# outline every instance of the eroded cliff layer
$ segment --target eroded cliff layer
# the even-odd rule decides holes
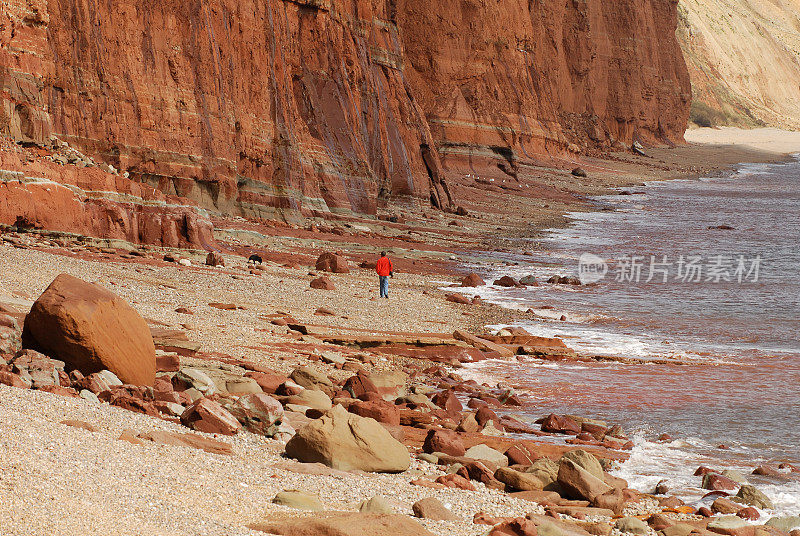
[[[800,0],[682,0],[679,7],[680,19],[678,35],[690,72],[694,97],[692,121],[701,126],[715,126],[728,125],[750,127],[766,125],[791,129],[800,129]]]
[[[605,2],[601,0],[464,0],[442,3],[413,0],[204,0],[190,1],[0,0],[0,130],[18,141],[41,142],[53,135],[136,180],[219,213],[269,217],[301,211],[350,211],[373,214],[381,203],[429,203],[445,209],[454,206],[445,181],[475,166],[513,173],[517,159],[641,141],[681,141],[690,99],[688,76],[675,36],[676,4],[671,0]]]

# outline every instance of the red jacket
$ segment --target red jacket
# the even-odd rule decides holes
[[[376,264],[376,271],[379,276],[389,276],[392,271],[393,273],[393,266],[391,262],[388,257],[381,257]]]

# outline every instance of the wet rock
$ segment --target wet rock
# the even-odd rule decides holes
[[[532,275],[528,275],[523,277],[519,280],[520,285],[531,286],[538,286],[538,281],[536,277]]]
[[[746,484],[742,485],[737,494],[732,500],[762,509],[774,509],[774,506],[771,500],[762,492],[752,485]]]
[[[666,480],[662,480],[657,483],[654,493],[658,495],[665,495],[669,492],[669,488],[668,484]]]
[[[473,302],[464,295],[460,294],[449,293],[445,295],[446,301],[459,304],[469,305]]]
[[[747,480],[745,476],[741,472],[733,470],[727,469],[723,471],[722,470],[721,475],[739,484],[746,484]]]
[[[483,286],[487,283],[475,273],[471,273],[464,277],[461,281],[461,287],[474,287]]]
[[[273,499],[272,503],[297,509],[313,511],[322,511],[324,509],[320,500],[316,495],[296,490],[287,490],[278,493]]]
[[[286,455],[304,462],[319,462],[336,469],[347,470],[359,469],[370,472],[403,472],[410,466],[410,457],[405,446],[395,440],[383,426],[374,420],[350,414],[341,406],[337,405],[325,415],[299,429],[286,446]]]
[[[412,510],[415,516],[419,518],[446,521],[453,521],[458,520],[456,516],[436,498],[431,497],[429,498],[422,499],[412,504]]]
[[[464,456],[467,451],[456,433],[448,430],[444,430],[430,429],[423,444],[423,451],[429,453],[440,452],[452,456]]]
[[[720,514],[735,514],[744,507],[728,499],[723,497],[721,497],[714,500],[710,507],[712,512]]]
[[[748,524],[742,519],[735,516],[721,516],[713,519],[707,526],[708,530],[724,534],[728,534],[733,530],[740,529],[746,526]]]
[[[225,435],[234,435],[241,429],[241,425],[237,419],[226,410],[218,403],[202,397],[201,399],[187,407],[181,416],[181,422],[186,426],[202,432],[211,433],[217,433]]]
[[[541,424],[542,431],[552,433],[558,433],[575,435],[581,432],[581,428],[580,424],[570,417],[552,414],[547,416]]]
[[[602,479],[595,476],[589,471],[578,465],[572,460],[562,458],[559,467],[557,481],[561,488],[571,498],[592,501],[598,496],[613,489],[605,483]]]
[[[783,477],[784,475],[783,473],[773,467],[762,465],[757,467],[757,468],[753,470],[752,474],[756,475],[772,477]]]
[[[770,518],[764,525],[780,530],[784,532],[788,532],[796,528],[800,528],[800,516],[781,516]]]
[[[68,368],[76,368],[86,375],[106,369],[112,371],[125,383],[140,385],[153,385],[156,371],[154,343],[148,326],[139,314],[123,300],[106,289],[66,274],[60,274],[36,301],[25,320],[22,338],[24,347],[34,349],[65,362]]]
[[[585,178],[587,177],[587,173],[586,172],[583,168],[579,167],[572,169],[571,173],[573,176],[581,178]]]
[[[724,491],[729,490],[736,490],[739,486],[735,481],[716,473],[708,473],[703,475],[702,486],[703,489],[716,490],[720,490]]]
[[[736,512],[736,516],[746,520],[753,521],[760,519],[760,513],[756,508],[752,507],[746,507]]]
[[[520,285],[515,279],[510,276],[504,276],[494,281],[493,285],[497,286],[510,288],[511,287],[516,287]]]

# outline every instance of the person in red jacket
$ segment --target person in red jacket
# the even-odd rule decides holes
[[[388,298],[389,277],[393,277],[393,266],[391,260],[386,256],[386,252],[381,252],[380,257],[376,264],[376,271],[379,277],[380,297],[383,298]]]

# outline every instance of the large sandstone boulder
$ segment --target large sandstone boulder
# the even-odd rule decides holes
[[[318,271],[322,271],[336,273],[349,273],[349,268],[347,259],[345,257],[332,253],[323,253],[318,258],[315,264],[315,266]]]
[[[76,369],[87,375],[106,369],[110,370],[126,384],[143,385],[153,385],[156,371],[155,348],[149,328],[143,318],[126,302],[108,290],[66,274],[60,274],[36,301],[25,320],[22,338],[24,347],[33,349],[65,362],[67,368]]]
[[[360,513],[326,512],[307,517],[274,517],[267,521],[250,525],[249,528],[271,534],[285,536],[384,536],[388,534],[395,536],[432,536],[434,535],[408,516],[397,514],[374,514]]]
[[[392,473],[405,471],[410,465],[410,457],[406,447],[392,437],[384,427],[373,419],[361,417],[347,412],[341,405],[337,405],[324,415],[299,429],[286,446],[286,454],[302,462],[320,462],[335,469],[346,470],[362,470],[372,472],[387,472]]]
[[[569,498],[580,500],[585,500],[592,501],[597,497],[613,489],[605,483],[601,478],[598,478],[589,471],[580,466],[572,460],[562,458],[559,467],[557,481],[559,485]]]

